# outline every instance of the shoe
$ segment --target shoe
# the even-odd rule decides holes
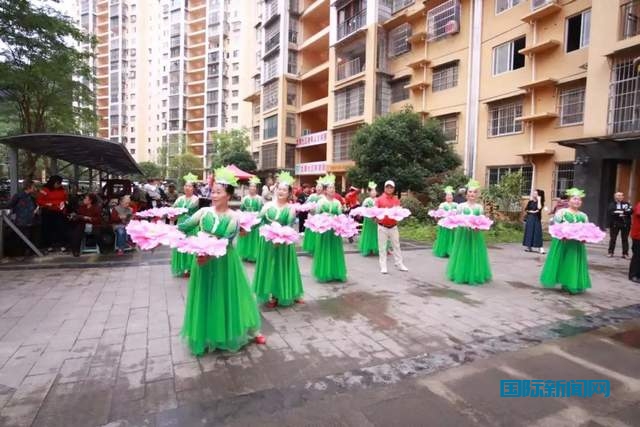
[[[189,278],[190,277],[190,273],[189,271],[185,271],[183,274],[184,279],[185,278]]]
[[[255,337],[255,343],[261,345],[267,344],[266,343],[266,339],[263,335],[259,335]]]
[[[119,256],[123,256],[124,253],[123,250],[119,249],[116,251],[116,255]]]
[[[277,300],[273,299],[266,303],[266,307],[273,309],[273,308],[277,307]]]
[[[630,257],[628,255],[624,254],[622,255],[622,259],[627,259]]]
[[[382,267],[380,271],[381,273],[382,274],[388,274],[387,268],[385,267],[383,269]]]
[[[546,253],[544,249],[540,248],[539,253],[541,254],[545,254]]]
[[[532,252],[532,249],[530,248],[528,248],[523,251],[527,252]]]
[[[608,256],[610,258],[614,257],[613,256],[613,253],[609,253]]]
[[[45,252],[50,253],[54,251],[54,248],[52,247],[50,247],[45,250],[47,251]]]
[[[298,299],[294,301],[296,304],[305,304],[305,301],[302,299]]]
[[[636,277],[633,277],[629,280],[635,283],[640,283],[640,278]]]
[[[66,247],[61,247],[60,250],[61,253],[65,253],[67,251]]]
[[[73,257],[79,257],[80,255],[80,253],[78,252],[73,252]]]
[[[407,267],[404,265],[402,264],[395,267],[400,271],[404,272],[408,272],[409,271]]]

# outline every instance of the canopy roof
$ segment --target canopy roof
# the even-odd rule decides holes
[[[121,144],[104,139],[90,136],[66,134],[44,133],[37,134],[24,134],[0,138],[0,143],[11,146],[40,155],[51,157],[77,165],[117,175],[138,174],[142,173],[136,162],[125,147]]]
[[[242,170],[235,165],[231,164],[226,167],[229,169],[233,172],[236,178],[240,180],[247,180],[255,176],[251,174]]]

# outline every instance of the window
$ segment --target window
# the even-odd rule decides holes
[[[638,80],[636,68],[633,64],[633,57],[617,59],[612,68],[611,80],[609,92],[609,113],[608,117],[609,133],[615,134],[640,130],[640,123],[639,112],[640,101],[638,98]]]
[[[459,32],[460,24],[460,4],[459,0],[449,0],[439,5],[428,11],[427,16],[427,41],[435,41],[445,37]]]
[[[493,50],[493,74],[496,75],[521,68],[523,68],[525,64],[525,56],[519,53],[519,50],[525,48],[526,37],[522,37],[497,46]]]
[[[336,106],[336,121],[344,120],[353,117],[364,115],[364,84],[358,84],[335,92]]]
[[[575,167],[573,162],[569,162],[565,163],[558,163],[555,165],[554,176],[554,197],[560,197],[565,194],[566,190],[574,186],[574,169]]]
[[[277,144],[268,144],[270,145],[265,145],[261,147],[261,169],[275,169],[277,166]]]
[[[263,110],[268,110],[273,108],[277,106],[278,102],[278,80],[264,86],[263,91]]]
[[[260,138],[260,130],[259,126],[255,126],[254,128],[253,126],[253,141],[258,141]]]
[[[524,0],[496,0],[496,14],[498,14],[515,6],[522,2]]]
[[[275,77],[277,73],[278,64],[277,60],[280,58],[278,56],[274,56],[274,57],[264,61],[264,78],[263,82],[267,81]]]
[[[630,0],[621,6],[620,16],[622,21],[620,27],[621,32],[620,37],[622,39],[626,39],[640,34],[640,1],[636,0]]]
[[[449,115],[437,117],[437,121],[438,120],[445,138],[445,142],[453,144],[458,142],[458,117],[457,113],[452,115]]]
[[[564,126],[565,125],[579,124],[583,123],[583,119],[585,95],[585,86],[583,85],[579,87],[565,88],[560,90],[559,99],[559,105],[560,125]]]
[[[295,138],[296,136],[296,118],[295,114],[291,113],[287,113],[286,120],[286,136]]]
[[[296,146],[293,144],[285,144],[285,168],[292,169],[296,168],[295,167],[295,158]]]
[[[232,70],[235,72],[239,71],[239,63],[233,63],[232,66]]]
[[[523,109],[522,100],[520,100],[515,102],[494,104],[489,106],[489,124],[488,128],[490,137],[507,135],[522,132],[522,122],[515,119],[522,117],[522,111]]]
[[[508,174],[522,172],[523,180],[521,190],[521,195],[526,196],[530,194],[532,185],[533,168],[529,165],[515,165],[512,166],[489,167],[487,170],[487,181],[488,185],[496,185]],[[515,210],[520,210],[521,208],[519,204]]]
[[[232,116],[232,124],[237,124],[238,122],[238,116]]]
[[[235,97],[239,96],[239,91],[237,90],[233,90],[232,92],[232,96]]]
[[[333,162],[346,161],[351,160],[350,154],[350,150],[352,143],[353,136],[355,135],[355,130],[346,130],[348,131],[336,132],[334,134],[333,157]]]
[[[392,13],[395,13],[409,6],[415,2],[415,0],[392,0]]]
[[[297,86],[295,83],[291,82],[287,82],[287,105],[294,106],[298,105],[297,104]]]
[[[278,117],[279,116],[275,115],[264,119],[264,123],[263,127],[264,131],[263,135],[263,139],[267,139],[276,138],[277,136]]]
[[[234,84],[234,85],[239,83],[239,76],[233,76],[232,79],[232,84]]]
[[[458,61],[454,61],[434,68],[433,73],[432,92],[436,92],[448,89],[457,86],[458,80]]]
[[[590,22],[591,10],[588,9],[577,15],[567,18],[566,23],[566,39],[565,43],[566,47],[566,52],[570,52],[581,49],[589,45]]]
[[[403,78],[391,82],[391,102],[394,103],[409,99],[409,90],[405,88],[409,83],[411,78],[410,76]]]
[[[232,106],[232,111],[238,111],[239,105],[238,103],[233,103]]]
[[[411,45],[408,39],[411,35],[411,24],[405,23],[393,29],[389,33],[389,56],[394,57],[398,56],[411,50]]]
[[[297,52],[293,50],[289,50],[287,72],[290,74],[297,74]]]
[[[135,154],[136,153],[136,149],[134,148],[130,148],[130,152],[131,154]]]

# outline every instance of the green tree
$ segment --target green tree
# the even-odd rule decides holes
[[[509,220],[518,220],[520,216],[522,208],[521,204],[522,196],[522,188],[524,180],[521,171],[510,173],[502,177],[499,183],[489,186],[482,194],[483,201],[489,208],[490,214],[495,217],[499,212],[506,216]]]
[[[228,132],[215,133],[211,136],[214,142],[214,152],[211,156],[210,161],[211,166],[215,168],[231,164],[234,164],[241,169],[251,173],[255,172],[257,168],[256,164],[248,150],[250,143],[248,132],[244,129],[235,129]]]
[[[163,178],[162,170],[160,166],[153,162],[146,161],[148,162],[141,162],[137,164],[142,172],[142,175],[137,177],[140,180],[154,178]]]
[[[184,183],[182,177],[190,173],[195,173],[202,169],[202,160],[193,154],[188,152],[172,157],[169,161],[169,168],[172,178],[174,178],[180,188]]]
[[[370,179],[380,184],[389,179],[394,180],[399,191],[422,191],[425,187],[425,179],[456,168],[461,164],[460,158],[446,142],[441,130],[434,120],[424,124],[419,114],[413,112],[409,109],[377,118],[373,123],[363,126],[354,137],[351,152],[355,165],[347,174],[353,185],[364,186]]]
[[[444,191],[445,187],[450,186],[457,192],[459,188],[467,187],[466,186],[470,178],[459,169],[456,169],[434,177],[427,182],[426,192],[428,199],[428,206],[435,209],[444,199]]]
[[[0,0],[0,77],[0,90],[3,94],[3,101],[10,109],[10,116],[16,125],[10,129],[11,133],[67,132],[72,133],[93,133],[97,127],[97,117],[94,111],[94,95],[91,87],[93,80],[90,62],[92,51],[83,51],[75,46],[84,43],[95,45],[93,38],[79,30],[72,20],[47,5],[38,6],[27,0]],[[35,171],[36,157],[27,152],[28,175],[32,176]]]

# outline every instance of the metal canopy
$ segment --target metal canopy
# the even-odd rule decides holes
[[[105,139],[81,135],[41,133],[43,134],[24,134],[0,138],[0,142],[10,147],[61,160],[74,164],[116,175],[137,174],[142,173],[134,159],[123,145]]]

